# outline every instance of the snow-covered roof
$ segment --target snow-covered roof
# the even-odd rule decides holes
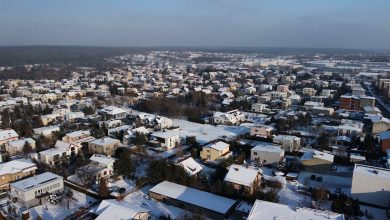
[[[22,150],[22,149],[26,143],[27,141],[30,144],[36,143],[34,142],[36,141],[31,138],[24,138],[26,139],[21,139],[8,142],[8,145],[12,147],[16,148],[20,150]]]
[[[251,149],[251,151],[255,151],[268,152],[280,153],[284,151],[281,147],[280,145],[272,144],[274,143],[263,142],[259,142],[255,147]]]
[[[73,138],[76,137],[84,136],[88,136],[90,135],[90,131],[86,130],[78,130],[80,131],[76,131],[68,133],[65,135]]]
[[[0,175],[11,174],[17,173],[20,172],[29,172],[29,171],[37,169],[36,164],[31,161],[31,160],[24,159],[21,159],[17,160],[13,160],[5,163],[1,163],[0,166]]]
[[[184,202],[207,209],[220,213],[225,214],[233,207],[236,201],[228,198],[222,197],[217,195],[202,191],[192,188],[181,185],[167,181],[163,181],[152,188],[148,191],[158,194],[162,195]]]
[[[165,130],[166,131],[161,131],[152,133],[151,136],[165,139],[168,138],[170,138],[174,136],[178,136],[178,132],[177,131]]]
[[[91,156],[90,160],[93,161],[94,161],[100,164],[107,165],[115,161],[115,159],[114,158],[99,154],[93,154],[95,155]]]
[[[328,211],[324,211],[306,208],[294,208],[290,206],[282,204],[269,202],[260,200],[256,200],[256,201],[247,219],[250,220],[256,220],[260,219],[265,220],[274,220],[278,219],[289,220],[305,219],[316,220],[344,220],[344,215]]]
[[[110,106],[106,107],[99,111],[106,113],[106,114],[115,115],[119,114],[126,113],[126,111],[118,107],[114,106]]]
[[[247,167],[239,165],[235,164],[231,165],[228,172],[225,177],[224,181],[246,186],[252,186],[252,185],[259,173],[259,170],[256,169],[251,167]]]
[[[19,137],[17,133],[12,129],[3,129],[5,130],[0,130],[0,139],[1,141],[6,140],[11,138],[15,138]]]
[[[203,167],[191,157],[188,158],[178,163],[178,165],[183,167],[189,175],[193,176],[201,171],[202,171]]]
[[[230,145],[224,142],[220,141],[216,142],[218,143],[211,143],[205,146],[205,147],[209,147],[215,149],[219,151],[221,151],[229,147]]]
[[[309,150],[304,153],[301,158],[301,161],[306,160],[310,160],[314,158],[316,158],[331,162],[333,163],[334,159],[334,155],[327,153],[315,150],[311,151]]]
[[[102,146],[103,145],[113,144],[115,143],[119,143],[121,142],[117,139],[112,138],[108,137],[104,137],[104,138],[97,139],[90,142],[91,143],[92,143],[96,145]]]
[[[379,177],[390,180],[390,169],[388,169],[377,167],[370,166],[359,164],[355,164],[355,167],[353,172],[354,174],[357,173],[362,175]]]
[[[40,186],[48,184],[51,184],[52,181],[61,179],[62,181],[63,179],[64,178],[60,176],[50,172],[46,172],[32,177],[15,182],[10,184],[11,186],[23,191],[27,191]]]
[[[116,219],[132,219],[139,213],[151,212],[150,211],[150,210],[145,209],[136,205],[123,201],[113,200],[115,199],[112,199],[108,200],[103,200],[96,209],[90,211],[98,215],[97,220]]]

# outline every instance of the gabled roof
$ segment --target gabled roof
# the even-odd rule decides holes
[[[239,165],[235,164],[231,165],[228,172],[225,177],[224,181],[246,186],[252,186],[252,185],[259,173],[259,170],[256,169],[251,167],[247,167]]]
[[[190,176],[192,176],[198,173],[203,170],[203,167],[198,163],[191,157],[188,158],[178,163],[177,165],[182,166]]]
[[[211,143],[205,146],[206,147],[212,148],[217,150],[220,151],[221,151],[229,147],[230,145],[224,142],[220,141],[216,142],[218,143]]]
[[[112,199],[110,200],[103,200],[100,204],[96,209],[91,211],[92,212],[98,215],[97,220],[116,219],[123,219],[121,220],[129,219],[129,220],[134,218],[138,213],[141,213],[150,212],[150,210],[145,209],[136,205],[123,201],[119,201]]]

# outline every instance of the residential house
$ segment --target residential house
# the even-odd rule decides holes
[[[273,138],[273,143],[279,144],[283,146],[281,147],[286,151],[292,152],[293,151],[297,151],[301,148],[300,147],[301,138],[291,135],[277,135],[277,136]]]
[[[265,125],[256,125],[250,128],[250,135],[253,136],[257,136],[267,138],[271,137],[276,130],[273,126]]]
[[[58,140],[56,143],[54,148],[52,148],[39,152],[39,158],[42,163],[52,166],[56,166],[61,160],[63,156],[67,158],[71,156],[72,155],[77,155],[77,154],[80,149],[80,147],[71,143],[69,143],[62,141]]]
[[[261,175],[260,171],[256,168],[252,168],[252,167],[233,164],[229,167],[229,170],[224,179],[224,181],[234,189],[238,191],[245,192],[251,194],[255,193],[258,189],[261,183]]]
[[[28,209],[39,204],[42,204],[48,195],[59,192],[63,192],[64,186],[63,177],[50,172],[47,172],[25,179],[10,184],[10,189],[9,194],[11,201],[19,203],[22,206]]]
[[[7,143],[11,141],[13,141],[18,140],[19,136],[13,129],[4,129],[0,130],[0,146],[2,146]]]
[[[390,150],[390,129],[389,131],[385,131],[380,133],[379,135],[379,139],[381,146],[381,148],[382,152],[386,152],[389,148]]]
[[[115,152],[116,149],[121,146],[121,144],[120,140],[114,139],[109,137],[106,137],[102,138],[91,141],[88,143],[88,147],[91,153],[107,155],[108,156],[113,156]]]
[[[334,155],[328,153],[315,150],[311,151],[312,150],[309,150],[305,152],[304,153],[300,159],[301,164],[303,168],[304,169],[309,171],[322,172],[330,171],[332,168],[333,163],[334,159]]]
[[[114,165],[115,159],[111,157],[103,155],[98,154],[94,154],[90,159],[90,163],[81,167],[77,168],[76,173],[77,176],[81,179],[85,180],[83,184],[87,184],[87,181],[93,181],[98,184],[100,182],[101,178],[108,179],[114,174]]]
[[[53,132],[59,132],[60,130],[60,126],[54,125],[53,126],[49,126],[37,128],[33,129],[35,135],[40,136],[41,136],[41,135],[46,137],[51,136]]]
[[[172,149],[179,146],[180,144],[180,139],[177,131],[165,130],[164,131],[154,132],[152,134],[151,132],[149,144],[150,142],[156,148],[160,148],[164,151]]]
[[[260,163],[265,164],[276,164],[283,160],[285,153],[285,151],[280,147],[282,146],[270,143],[264,142],[260,144],[258,144],[253,148],[251,150],[251,161]]]
[[[185,170],[190,176],[195,176],[203,170],[203,167],[191,157],[189,157],[182,160],[179,160],[175,165],[182,166]]]
[[[118,120],[119,119],[123,119],[126,117],[127,113],[124,109],[114,106],[108,106],[98,111],[99,114],[102,115],[105,120],[112,119]]]
[[[245,121],[245,115],[241,112],[238,110],[233,110],[225,113],[219,112],[215,112],[212,119],[213,123],[218,124],[235,125]]]
[[[8,189],[9,187],[9,183],[34,175],[37,169],[37,167],[35,163],[28,159],[17,159],[19,160],[14,160],[0,164],[0,189]]]
[[[150,213],[151,211],[134,204],[123,201],[112,199],[108,200],[104,200],[95,208],[90,211],[96,218],[93,219],[98,220],[115,219],[119,219],[126,220],[124,219],[135,220],[149,220],[151,216]]]
[[[211,143],[203,147],[200,153],[200,156],[202,160],[212,161],[216,161],[230,157],[232,154],[232,153],[229,149],[229,147],[230,145],[224,142],[220,141],[219,141],[215,143]]]
[[[23,149],[26,144],[28,144],[34,150],[36,147],[36,142],[34,139],[30,138],[26,138],[22,139],[11,141],[5,144],[5,149],[10,156],[14,156],[23,153]]]

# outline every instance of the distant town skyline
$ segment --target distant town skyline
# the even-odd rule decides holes
[[[288,0],[269,1],[255,0],[244,0],[240,1],[228,0],[221,1],[213,0],[172,0],[168,1],[158,0],[134,1],[115,0],[109,1],[98,0],[70,1],[29,0],[11,1],[2,0],[0,8],[0,46],[35,45],[61,45],[146,47],[163,46],[228,47],[285,47],[308,48],[340,48],[363,49],[390,49],[390,1],[382,0],[329,0],[325,1],[299,0],[294,1]]]

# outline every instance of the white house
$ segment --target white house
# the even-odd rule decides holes
[[[123,119],[125,118],[127,113],[126,112],[124,109],[114,106],[109,106],[97,111],[100,112],[98,113],[102,115],[107,119]]]
[[[16,182],[10,184],[10,189],[9,194],[13,202],[19,202],[23,207],[29,208],[37,205],[43,202],[48,195],[54,193],[63,191],[64,185],[63,181],[63,177],[62,177],[50,172],[46,172],[41,174]]]
[[[289,135],[279,135],[275,137],[274,136],[273,143],[280,144],[281,144],[283,149],[290,152],[294,151],[298,151],[300,148],[300,144],[301,138],[295,136]]]
[[[56,125],[52,125],[54,126],[49,126],[37,128],[33,129],[35,135],[51,136],[53,132],[55,132],[60,131],[60,127]]]
[[[267,143],[265,142],[255,146],[255,147],[251,149],[251,161],[260,162],[264,164],[270,164],[279,163],[284,157],[285,152],[281,147],[280,145],[276,145],[271,143]]]
[[[41,162],[48,165],[55,166],[61,157],[64,156],[68,157],[72,155],[77,155],[78,151],[81,147],[74,144],[58,140],[56,143],[54,148],[52,148],[39,152],[39,157]]]
[[[241,123],[241,122],[245,121],[245,115],[241,112],[238,110],[233,110],[225,113],[219,112],[215,112],[213,118],[213,123],[217,124],[221,124],[234,125]]]
[[[178,133],[179,132],[167,130],[165,131],[155,132],[151,134],[151,143],[155,143],[158,147],[160,147],[164,150],[169,150],[176,147],[180,145],[180,139]]]

